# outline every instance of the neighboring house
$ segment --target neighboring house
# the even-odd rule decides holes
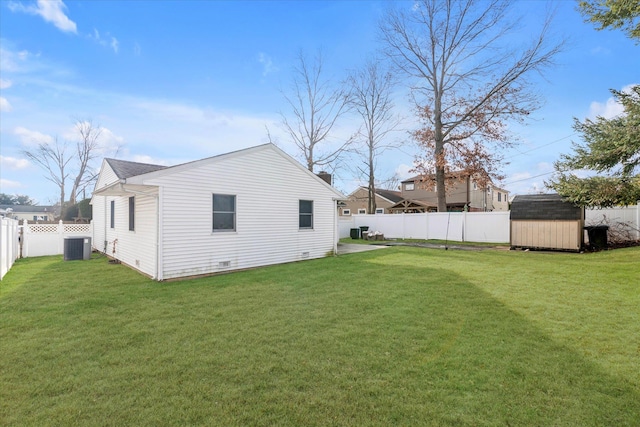
[[[508,192],[490,183],[482,187],[470,176],[463,176],[458,179],[449,181],[447,191],[447,210],[452,211],[462,211],[466,210],[471,212],[504,211],[509,211]],[[416,176],[402,181],[401,186],[402,200],[389,208],[392,213],[408,213],[431,212],[437,211],[437,196],[435,185],[423,182],[421,176]]]
[[[94,232],[93,246],[98,250],[157,280],[207,274],[322,257],[335,252],[338,239],[337,226],[337,202],[345,196],[271,143],[171,167],[129,162],[111,159],[104,159],[92,199]]]
[[[391,213],[389,208],[402,200],[401,192],[389,190],[376,189],[375,199],[376,201],[376,212],[368,212],[368,187],[360,187],[351,193],[340,207],[340,216],[347,216],[357,214],[380,214]]]
[[[58,215],[58,212],[55,206],[44,206],[22,205],[0,205],[0,210],[4,211],[4,216],[14,219],[21,220],[26,220],[34,222],[37,221],[54,221]]]

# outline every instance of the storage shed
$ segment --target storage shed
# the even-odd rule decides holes
[[[514,198],[511,205],[510,220],[511,234],[511,248],[523,248],[580,251],[583,245],[584,209],[566,201],[559,194],[539,194],[537,195],[519,195]]]

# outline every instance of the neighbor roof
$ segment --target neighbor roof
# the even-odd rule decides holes
[[[391,190],[377,189],[376,188],[376,193],[381,196],[395,203],[396,203],[402,200],[403,198],[400,192]]]
[[[48,212],[55,213],[55,206],[47,206],[25,205],[0,205],[0,209],[6,210],[10,208],[15,213],[39,213]]]
[[[123,179],[167,168],[167,166],[134,162],[122,160],[107,158],[106,161],[111,167],[118,178]]]

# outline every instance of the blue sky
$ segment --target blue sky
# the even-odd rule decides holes
[[[72,126],[77,119],[89,119],[103,127],[103,155],[128,160],[172,165],[268,142],[266,126],[277,140],[279,146],[294,157],[301,158],[279,126],[281,112],[287,112],[281,91],[288,86],[297,51],[301,49],[311,54],[322,47],[328,76],[338,81],[377,49],[377,22],[388,6],[387,2],[369,1],[242,2],[204,1],[0,1],[0,193],[27,194],[42,204],[55,203],[59,189],[44,178],[44,171],[27,161],[21,151],[40,141],[73,140]],[[556,35],[570,37],[569,45],[537,86],[545,101],[544,107],[532,114],[528,124],[510,129],[520,138],[520,145],[504,153],[506,179],[500,184],[514,195],[540,191],[560,153],[569,153],[571,140],[578,140],[572,129],[573,117],[613,116],[622,110],[612,100],[609,90],[640,83],[640,48],[618,31],[596,31],[575,11],[576,1],[559,1],[554,27]],[[403,132],[393,137],[404,142],[402,149],[386,152],[378,165],[378,176],[385,179],[396,173],[407,178],[417,149]],[[526,16],[522,31],[540,21],[548,2],[540,1],[517,1],[514,12]],[[348,194],[359,184],[347,161],[335,171],[337,188]],[[400,85],[396,94],[398,110],[408,115],[408,128],[416,123],[411,114],[406,90]],[[333,134],[337,141],[353,132],[359,126],[355,117],[345,117]]]

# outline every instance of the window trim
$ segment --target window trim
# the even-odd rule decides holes
[[[233,194],[212,193],[212,224],[212,232],[216,233],[223,232],[237,232],[237,195]],[[231,197],[233,201],[233,211],[215,211],[215,197],[217,196]],[[233,228],[215,228],[215,218],[216,212],[219,214],[232,214]]]
[[[111,200],[110,203],[110,227],[111,229],[115,229],[115,200]]]
[[[375,213],[376,214],[384,214],[384,208],[376,208]]]
[[[129,227],[129,231],[135,231],[135,196],[131,196],[128,200],[129,211],[128,212]]]
[[[414,191],[415,189],[415,183],[413,182],[408,182],[410,183],[405,183],[404,186],[405,191]]]
[[[342,211],[342,215],[345,216],[351,216],[351,210],[347,208],[343,208]]]
[[[309,200],[299,199],[299,230],[314,230],[314,200]],[[311,207],[311,212],[302,212],[302,206],[303,202],[309,202]],[[302,217],[310,217],[310,226],[302,226]]]
[[[367,213],[366,209],[360,208],[358,210],[358,215],[366,215]]]

